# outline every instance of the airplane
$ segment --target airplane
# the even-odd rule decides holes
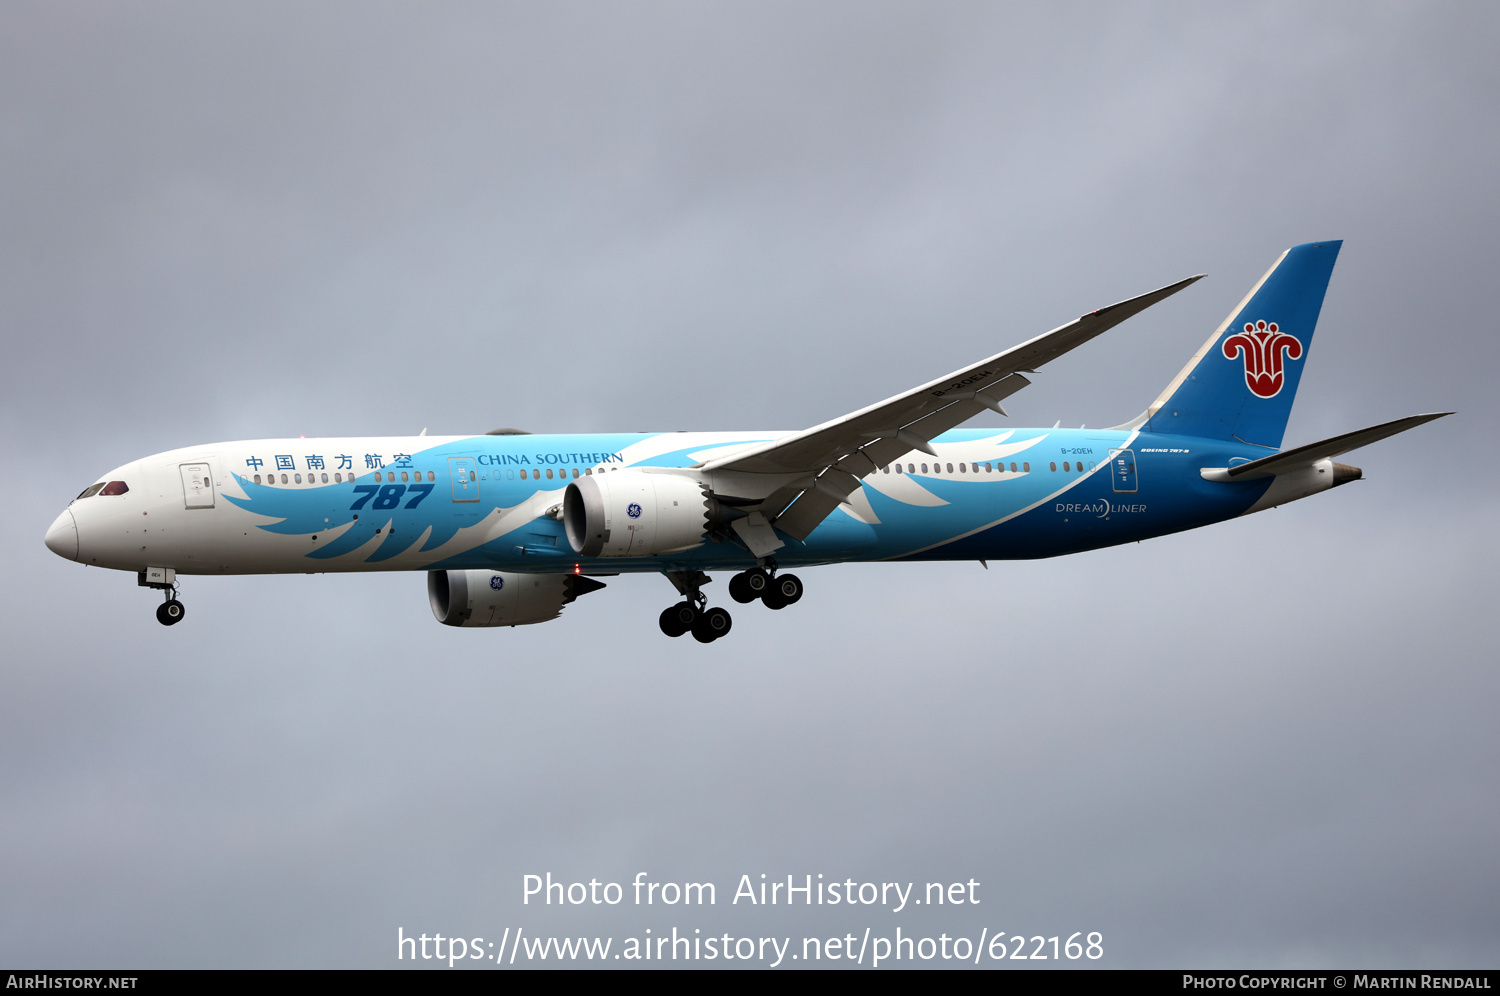
[[[45,534],[46,547],[70,561],[137,574],[137,584],[165,593],[156,617],[168,627],[184,619],[179,576],[424,570],[431,609],[440,623],[460,627],[517,626],[551,621],[578,597],[605,587],[599,576],[664,573],[680,597],[659,615],[661,632],[709,643],[731,632],[732,616],[702,593],[712,572],[735,571],[726,588],[734,602],[781,610],[802,598],[803,582],[785,569],[841,562],[1034,559],[1081,552],[1186,530],[1285,504],[1360,479],[1362,471],[1332,458],[1451,413],[1419,414],[1283,450],[1283,435],[1341,241],[1301,244],[1285,251],[1147,409],[1128,423],[1105,429],[959,428],[983,410],[1009,417],[1002,404],[1045,365],[1201,278],[1201,274],[1092,312],[1003,352],[876,404],[801,431],[530,434],[513,428],[466,436],[265,439],[190,446],[131,461],[98,478],[64,509]]]

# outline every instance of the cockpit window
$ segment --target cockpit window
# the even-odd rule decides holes
[[[80,500],[97,494],[106,485],[102,482],[92,485],[79,494],[75,500]]]
[[[126,494],[129,489],[126,483],[122,481],[111,481],[103,487],[99,494],[107,496],[114,496]]]

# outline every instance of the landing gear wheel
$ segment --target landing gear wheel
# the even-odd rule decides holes
[[[697,609],[689,602],[683,601],[669,607],[662,612],[659,618],[659,625],[662,632],[669,637],[680,637],[690,630],[699,616]]]
[[[729,592],[732,598],[739,603],[746,604],[762,596],[771,582],[769,575],[762,569],[755,568],[736,575],[729,581]]]
[[[803,591],[802,583],[795,575],[786,574],[773,577],[761,598],[763,602],[769,609],[778,610],[796,602],[802,597]]]
[[[156,617],[161,624],[168,626],[174,625],[182,620],[185,615],[185,608],[181,602],[174,599],[169,599],[159,606],[156,612]]]
[[[701,643],[709,643],[729,633],[732,626],[732,618],[724,608],[714,607],[698,615],[691,628],[694,638]]]

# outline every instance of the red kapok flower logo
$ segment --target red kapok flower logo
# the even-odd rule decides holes
[[[1284,361],[1300,359],[1304,349],[1298,339],[1279,330],[1277,323],[1261,320],[1243,325],[1244,330],[1225,339],[1222,350],[1225,357],[1232,360],[1238,355],[1243,354],[1245,382],[1250,391],[1260,398],[1271,398],[1279,394],[1284,384]]]

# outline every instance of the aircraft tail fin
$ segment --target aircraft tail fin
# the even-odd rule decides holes
[[[1149,408],[1143,428],[1147,431],[1237,440],[1274,448],[1280,446],[1328,284],[1342,241],[1338,240],[1297,245],[1283,254]]]

